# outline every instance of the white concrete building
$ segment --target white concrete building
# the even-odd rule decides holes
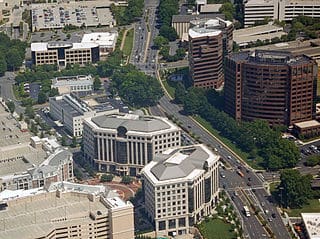
[[[41,139],[37,136],[31,138],[31,144],[23,144],[12,147],[3,148],[1,149],[0,164],[0,191],[7,190],[31,189],[49,185],[53,182],[64,181],[73,181],[73,162],[72,153],[62,148],[55,139],[51,139],[45,138]]]
[[[88,104],[68,94],[62,96],[50,97],[49,100],[50,116],[55,120],[60,121],[68,132],[73,136],[78,137],[82,137],[83,124],[83,119],[89,117],[93,117],[102,114],[112,114],[120,112],[118,109],[110,108],[100,108],[99,111],[90,108]]]
[[[254,25],[254,23],[258,21],[262,21],[268,17],[271,21],[276,19],[280,21],[291,21],[295,17],[300,15],[304,15],[312,17],[320,17],[320,1],[316,0],[247,0],[244,4],[244,23],[245,27],[249,26]]]
[[[180,129],[166,118],[150,116],[141,116],[134,114],[116,114],[112,115],[103,115],[96,117],[85,119],[83,129],[83,145],[85,158],[91,161],[100,171],[117,173],[121,175],[130,175],[134,176],[138,174],[145,165],[152,160],[155,154],[160,153],[171,147],[176,147],[180,145]]]
[[[301,216],[304,223],[307,236],[308,239],[320,239],[320,213],[301,213]]]
[[[59,90],[59,94],[63,94],[78,93],[82,95],[85,94],[91,94],[93,90],[93,80],[91,75],[86,76],[84,75],[80,75],[76,76],[69,76],[57,77],[53,79],[52,78],[52,83],[51,88],[55,88]]]
[[[118,34],[117,32],[94,32],[92,33],[84,34],[84,35],[81,42],[84,43],[95,43],[99,45],[100,53],[100,59],[102,60],[106,59],[109,54],[110,53],[114,51],[116,45]]]
[[[112,239],[134,239],[134,229],[133,206],[130,202],[126,202],[119,198],[119,195],[108,188],[101,185],[97,186],[78,184],[66,182],[60,182],[49,185],[49,187],[30,190],[6,191],[0,193],[0,239],[7,239],[21,238],[26,239],[62,239],[66,238],[91,239],[95,238]]]
[[[197,145],[187,146],[177,148],[169,149],[160,154],[156,155],[153,161],[152,161],[143,168],[142,173],[144,181],[145,203],[146,212],[151,219],[155,224],[156,236],[172,236],[185,234],[189,232],[190,227],[197,223],[206,216],[210,215],[218,200],[218,172],[219,156],[210,151],[206,146],[201,144]]]

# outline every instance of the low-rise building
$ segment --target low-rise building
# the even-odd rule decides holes
[[[52,78],[52,83],[51,88],[55,88],[59,90],[59,94],[68,94],[73,93],[78,94],[82,96],[84,95],[91,94],[93,90],[93,80],[91,75],[86,76],[84,75],[81,75],[77,76],[69,76],[57,77],[53,79]]]
[[[117,32],[94,32],[92,33],[84,34],[84,35],[81,42],[84,43],[95,43],[99,45],[100,53],[100,58],[101,60],[105,60],[109,54],[115,50],[118,34]]]
[[[155,224],[156,236],[160,237],[165,235],[174,236],[189,233],[190,227],[197,223],[205,217],[211,214],[218,200],[218,191],[219,187],[218,178],[218,172],[219,156],[210,151],[205,145],[193,145],[177,148],[169,149],[157,155],[150,163],[146,165],[142,171],[144,183],[145,207],[147,214]]]
[[[254,43],[258,41],[258,40],[263,41],[268,40],[270,41],[270,43],[273,38],[279,38],[280,40],[280,37],[287,34],[284,30],[283,27],[271,24],[265,24],[267,25],[262,25],[258,26],[250,27],[243,29],[234,30],[233,34],[233,38],[234,42],[238,44],[240,48],[243,48],[247,47],[250,43]]]
[[[68,132],[73,136],[78,137],[82,136],[83,127],[82,123],[84,118],[91,117],[102,114],[112,114],[117,113],[120,111],[110,106],[102,107],[94,109],[90,107],[87,103],[74,96],[75,95],[66,94],[61,96],[51,97],[49,99],[50,116],[55,120],[60,121]]]
[[[82,66],[91,63],[95,63],[100,60],[100,56],[99,45],[95,43],[78,43],[56,42],[51,42],[47,43],[41,42],[31,43],[31,50],[32,62],[35,66],[49,64],[54,64],[60,67],[65,67],[69,64],[71,65],[78,64]]]
[[[101,186],[97,186],[77,184],[66,182],[60,182],[49,185],[50,187],[31,190],[7,191],[0,193],[0,228],[0,238],[5,239],[21,238],[28,239],[40,238],[47,239],[77,238],[82,239],[96,238],[113,239],[134,239],[133,205],[120,199],[119,195],[108,188]]]
[[[307,121],[296,123],[293,124],[293,132],[300,138],[312,138],[316,137],[320,135],[320,122],[316,120],[309,120],[311,121]]]
[[[14,146],[10,146],[1,148],[0,165],[0,192],[7,189],[12,190],[25,189],[25,190],[49,185],[53,182],[64,181],[73,181],[73,162],[72,153],[64,149],[57,143],[55,139],[32,137],[31,140],[31,144],[22,144]]]
[[[153,159],[154,155],[172,147],[176,147],[180,145],[180,129],[166,118],[151,116],[146,116],[134,114],[114,114],[112,115],[103,115],[85,119],[83,129],[83,141],[84,157],[92,163],[99,171],[116,173],[122,175],[130,175],[134,176],[140,173],[141,169],[149,162]]]

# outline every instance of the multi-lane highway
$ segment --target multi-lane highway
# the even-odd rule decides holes
[[[188,116],[181,114],[182,108],[177,105],[172,103],[168,97],[164,95],[159,102],[160,110],[164,111],[168,114],[172,115],[179,120],[184,128],[188,128],[191,132],[199,137],[201,142],[202,142],[213,148],[216,148],[221,156],[230,166],[223,170],[223,175],[226,177],[220,177],[220,183],[222,187],[226,189],[227,193],[232,197],[237,208],[241,213],[244,205],[250,206],[249,199],[256,208],[260,209],[262,218],[263,217],[274,234],[274,238],[285,239],[289,239],[290,237],[276,207],[272,202],[270,197],[264,187],[264,182],[248,167],[238,160],[234,154],[220,142],[204,129],[201,127]],[[256,216],[254,215],[253,208],[251,208],[252,214],[250,217],[246,217],[242,212],[241,215],[244,223],[244,231],[248,238],[268,238],[268,234],[265,230]],[[238,169],[242,172],[243,176],[241,176],[237,173]],[[238,195],[243,195],[243,197],[234,196],[235,190]],[[154,109],[151,111],[155,113],[159,111]]]

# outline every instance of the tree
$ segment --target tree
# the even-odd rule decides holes
[[[4,55],[0,54],[0,76],[3,76],[4,74],[7,70],[7,63]]]
[[[186,90],[184,86],[181,82],[178,82],[176,86],[175,93],[175,102],[179,104],[183,103],[185,99],[186,94]]]
[[[124,177],[123,175],[121,182],[125,184],[129,184],[132,183],[132,178],[129,176],[125,175]]]
[[[235,6],[230,2],[227,2],[223,3],[223,4],[219,10],[219,11],[225,15],[226,20],[233,21],[234,16],[236,12],[235,10]]]
[[[304,163],[308,166],[313,167],[319,164],[320,164],[320,156],[318,155],[311,155],[313,156],[309,156],[306,160],[306,163]]]
[[[33,110],[32,106],[28,105],[27,105],[25,109],[25,115],[26,115],[31,119],[33,119],[35,116],[34,110]]]
[[[13,113],[15,109],[15,105],[13,101],[7,101],[6,104],[11,114],[12,113]]]
[[[169,43],[168,39],[162,36],[157,36],[156,38],[155,36],[154,42],[154,46],[158,48],[159,49],[165,45],[167,45]]]
[[[59,92],[57,88],[51,88],[49,92],[49,97],[53,97],[59,95]]]
[[[72,138],[72,140],[71,147],[74,148],[77,146],[77,139],[74,135]]]
[[[111,182],[113,180],[114,176],[111,174],[103,174],[100,179],[101,182]]]
[[[22,59],[21,54],[18,49],[14,48],[10,48],[7,52],[6,57],[7,65],[8,69],[13,71],[15,70],[22,65],[23,57]]]
[[[100,89],[101,87],[101,82],[100,78],[96,76],[94,79],[93,86],[93,87],[95,91]]]
[[[46,102],[47,101],[47,97],[46,93],[42,90],[41,90],[38,95],[38,102],[37,100],[38,104],[42,104]]]
[[[312,175],[301,175],[298,170],[290,169],[286,169],[281,172],[280,180],[281,180],[279,188],[280,202],[283,206],[293,208],[300,208],[307,203],[312,196],[312,192],[311,185]]]
[[[161,26],[161,27],[159,31],[159,35],[169,40],[170,41],[174,41],[176,40],[178,36],[176,30],[172,27],[168,25],[165,25]]]
[[[67,146],[66,136],[65,138],[64,134],[61,138],[61,145],[63,146]]]

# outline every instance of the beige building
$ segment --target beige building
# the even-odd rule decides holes
[[[26,239],[61,239],[66,238],[89,239],[97,238],[106,239],[134,239],[133,205],[129,202],[124,202],[117,194],[103,186],[95,186],[76,184],[65,182],[60,182],[51,185],[46,190],[40,189],[25,191],[5,191],[0,194],[1,203],[0,218],[0,239],[7,239],[21,238]]]
[[[270,20],[274,20],[276,19],[280,21],[291,21],[295,17],[302,15],[313,17],[320,17],[320,1],[316,0],[247,0],[244,4],[244,23],[245,27],[253,25],[258,21],[262,21],[269,17]]]
[[[112,115],[103,115],[85,119],[83,127],[83,146],[85,158],[91,161],[100,171],[117,173],[121,175],[130,175],[134,176],[138,174],[145,165],[152,160],[155,154],[160,153],[171,147],[176,147],[180,145],[180,129],[166,118],[151,116],[145,116],[134,114],[114,114]]]
[[[148,164],[144,168],[142,172],[144,181],[145,203],[145,208],[148,215],[155,224],[156,234],[157,237],[166,236],[173,236],[187,234],[192,226],[200,221],[205,217],[210,215],[218,200],[218,172],[219,156],[210,151],[205,145],[193,145],[182,147],[169,149],[158,155]]]
[[[69,63],[70,65],[77,64],[83,66],[89,63],[97,63],[100,59],[99,49],[99,45],[95,43],[76,43],[58,42],[54,42],[46,43],[38,42],[36,43],[31,43],[31,47],[32,63],[35,65],[55,64],[61,67],[66,67]]]

